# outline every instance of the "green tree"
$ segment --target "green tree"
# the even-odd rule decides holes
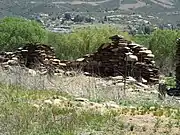
[[[46,42],[47,37],[47,33],[46,30],[44,30],[40,24],[35,21],[28,20],[21,18],[10,17],[6,17],[0,20],[0,50],[8,50],[8,51],[16,49],[24,43],[31,42],[29,43],[40,42]]]
[[[156,57],[155,58],[156,62],[157,61],[160,68],[163,69],[164,73],[169,71],[173,69],[175,62],[175,58],[176,44],[176,40],[180,35],[180,33],[178,31],[168,30],[158,30],[154,32],[153,32],[150,38],[149,39],[149,48],[152,50]]]
[[[154,55],[155,55],[155,59],[156,63],[164,74],[168,74],[173,71],[174,71],[176,59],[175,57],[176,47],[176,41],[180,36],[180,31],[170,30],[157,30],[152,33],[153,34],[147,35],[137,35],[134,37],[133,38],[134,41],[140,44],[145,45],[150,49],[151,49]]]
[[[120,29],[116,27],[103,25],[104,26],[100,25],[96,26],[92,26],[83,28],[80,28],[74,29],[72,33],[65,34],[51,33],[48,34],[49,39],[48,40],[48,44],[54,46],[56,52],[56,56],[61,59],[75,59],[80,57],[88,53],[92,53],[96,51],[100,46],[103,43],[110,42],[109,37],[114,35],[117,34],[123,35],[126,39],[130,39],[131,38],[127,33],[120,31]]]

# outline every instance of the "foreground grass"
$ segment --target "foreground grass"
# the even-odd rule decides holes
[[[65,93],[54,91],[36,91],[26,90],[19,87],[12,86],[8,87],[1,85],[0,88],[0,100],[1,98],[0,107],[0,133],[4,134],[8,134],[33,135],[60,135],[58,134],[69,135],[74,134],[81,128],[94,128],[98,127],[104,123],[109,119],[110,119],[111,115],[102,115],[98,113],[82,111],[80,114],[76,112],[75,108],[62,108],[58,109],[50,106],[45,106],[38,108],[30,103],[36,103],[43,100],[53,98],[51,97],[63,96],[67,98],[72,98]],[[55,113],[58,117],[56,121],[55,121],[54,117]]]
[[[93,134],[102,135],[106,134],[110,135],[114,134],[137,134],[141,133],[150,134],[175,134],[179,132],[180,122],[180,111],[178,106],[164,105],[157,103],[147,101],[141,102],[133,102],[124,100],[120,102],[121,107],[119,108],[103,109],[105,108],[88,108],[87,106],[83,107],[83,105],[75,102],[73,97],[65,93],[52,90],[27,90],[21,87],[0,85],[0,134],[6,135],[77,135],[86,134],[88,135]],[[62,103],[55,106],[50,103],[47,103],[57,98],[63,98],[64,100]],[[74,102],[76,105],[73,105]]]

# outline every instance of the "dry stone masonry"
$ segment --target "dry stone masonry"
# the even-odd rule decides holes
[[[50,70],[54,70],[57,68],[61,68],[60,60],[56,58],[55,53],[52,47],[48,46],[49,45],[39,44],[27,44],[23,47],[18,48],[18,50],[14,52],[4,52],[0,53],[0,61],[1,65],[5,67],[9,65],[15,65],[24,66],[28,68],[43,71]]]
[[[112,40],[112,43],[106,43],[102,44],[96,52],[92,54],[88,54],[86,55],[82,58],[76,60],[76,62],[67,63],[67,66],[70,67],[76,68],[80,68],[84,71],[92,74],[97,75],[104,77],[111,76],[131,76],[138,80],[139,81],[146,83],[158,83],[159,79],[159,71],[157,67],[156,69],[155,62],[156,61],[153,61],[154,56],[151,51],[144,47],[138,44],[136,44],[130,41],[125,40],[122,36],[116,35],[109,38]]]
[[[5,67],[11,65],[15,65],[24,66],[28,68],[43,71],[51,71],[55,73],[62,71],[80,70],[84,72],[89,75],[102,76],[100,77],[117,76],[131,76],[135,78],[135,79],[144,83],[158,83],[159,77],[159,72],[158,67],[157,69],[153,60],[154,56],[151,51],[144,47],[140,45],[127,40],[123,36],[116,35],[109,38],[113,41],[112,42],[103,44],[99,47],[97,51],[91,54],[88,54],[74,61],[62,61],[56,58],[55,53],[53,48],[49,46],[41,44],[27,44],[23,47],[14,52],[4,52],[0,53],[0,61],[1,65]]]

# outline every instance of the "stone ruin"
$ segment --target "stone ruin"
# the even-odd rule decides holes
[[[141,82],[148,83],[158,83],[159,81],[159,70],[155,65],[155,61],[153,61],[154,56],[151,51],[144,47],[138,44],[136,44],[130,41],[125,40],[122,36],[120,36],[116,35],[109,38],[113,41],[110,43],[105,43],[101,45],[95,53],[85,55],[83,58],[80,58],[75,61],[70,62],[66,62],[67,68],[73,67],[73,69],[81,69],[82,71],[90,73],[92,75],[96,75],[104,77],[111,76],[125,76],[123,77],[129,76],[133,77],[137,80]]]
[[[154,56],[151,51],[144,47],[138,44],[136,44],[123,38],[122,36],[116,35],[109,38],[113,41],[110,43],[105,43],[100,46],[97,51],[91,54],[87,54],[81,58],[73,61],[63,61],[56,58],[55,53],[53,48],[47,45],[41,44],[27,44],[20,48],[14,52],[4,52],[0,53],[0,64],[5,68],[11,65],[17,65],[28,68],[38,70],[43,72],[45,71],[49,71],[54,73],[58,73],[60,71],[73,71],[80,70],[89,75],[96,76],[106,77],[111,76],[121,76],[125,77],[129,76],[133,77],[137,80],[144,83],[150,84],[159,83],[159,72],[158,67],[157,69],[153,60]]]
[[[55,71],[56,68],[62,68],[63,64],[61,66],[60,61],[60,60],[56,58],[55,53],[53,47],[47,46],[49,45],[39,44],[34,44],[28,43],[30,44],[25,44],[24,46],[19,48],[14,52],[1,52],[0,55],[0,60],[1,66],[5,68],[9,66],[17,66],[26,67],[32,69],[38,70],[42,72],[45,71],[50,70]]]

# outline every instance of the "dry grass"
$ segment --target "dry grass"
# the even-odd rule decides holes
[[[173,111],[178,110],[171,107],[168,109],[162,108],[160,105],[152,104],[146,100],[146,106],[141,103],[136,103],[136,107],[130,107],[135,105],[130,103],[122,105],[122,108],[111,108],[107,109],[104,107],[101,109],[92,108],[87,106],[83,107],[84,102],[80,103],[74,101],[74,98],[70,96],[66,93],[59,92],[52,90],[51,91],[47,90],[29,90],[14,86],[10,86],[0,85],[0,95],[1,100],[0,105],[0,133],[4,135],[30,135],[28,134],[35,135],[88,135],[92,134],[97,135],[113,135],[120,134],[124,135],[131,134],[172,134],[174,135],[179,133],[179,115],[178,111],[175,116],[168,116],[162,115],[159,111],[160,108],[164,109],[164,112],[171,109]],[[48,99],[53,100],[53,97],[65,97],[67,100],[62,101],[62,103],[56,106],[47,103]],[[63,103],[70,103],[65,106],[64,107]],[[156,109],[151,109],[147,107],[155,107]],[[170,115],[173,113],[169,113]]]
[[[79,74],[73,77],[61,76],[54,76],[52,79],[47,76],[29,74],[26,70],[18,67],[17,67],[10,71],[1,71],[1,82],[3,83],[0,87],[0,134],[6,135],[86,135],[101,135],[108,134],[106,135],[126,134],[179,134],[179,121],[180,117],[179,102],[174,99],[168,99],[164,101],[159,101],[154,87],[147,87],[149,88],[138,87],[134,84],[130,84],[126,86],[126,96],[123,95],[123,86],[112,85],[111,80],[89,77]],[[73,101],[77,97],[84,97],[90,99],[89,103],[98,105],[97,102],[103,104],[111,99],[120,105],[120,108],[107,108],[103,106],[99,108],[93,108],[89,105],[83,105],[85,104]],[[53,106],[50,104],[44,103],[45,100],[53,100],[60,97],[64,98],[68,100],[62,100],[62,103],[57,106]]]
[[[111,80],[109,80],[101,78],[97,78],[83,75],[84,74],[79,73],[73,77],[69,77],[64,75],[60,76],[55,76],[51,77],[47,75],[41,75],[37,73],[36,75],[33,75],[29,73],[28,69],[24,69],[20,67],[11,67],[11,69],[7,70],[1,70],[0,78],[0,82],[6,83],[8,85],[19,85],[24,87],[27,89],[41,89],[39,90],[46,89],[56,89],[54,90],[65,92],[70,94],[71,95],[83,97],[88,98],[94,100],[117,100],[123,97],[123,84],[120,86],[115,86]]]

